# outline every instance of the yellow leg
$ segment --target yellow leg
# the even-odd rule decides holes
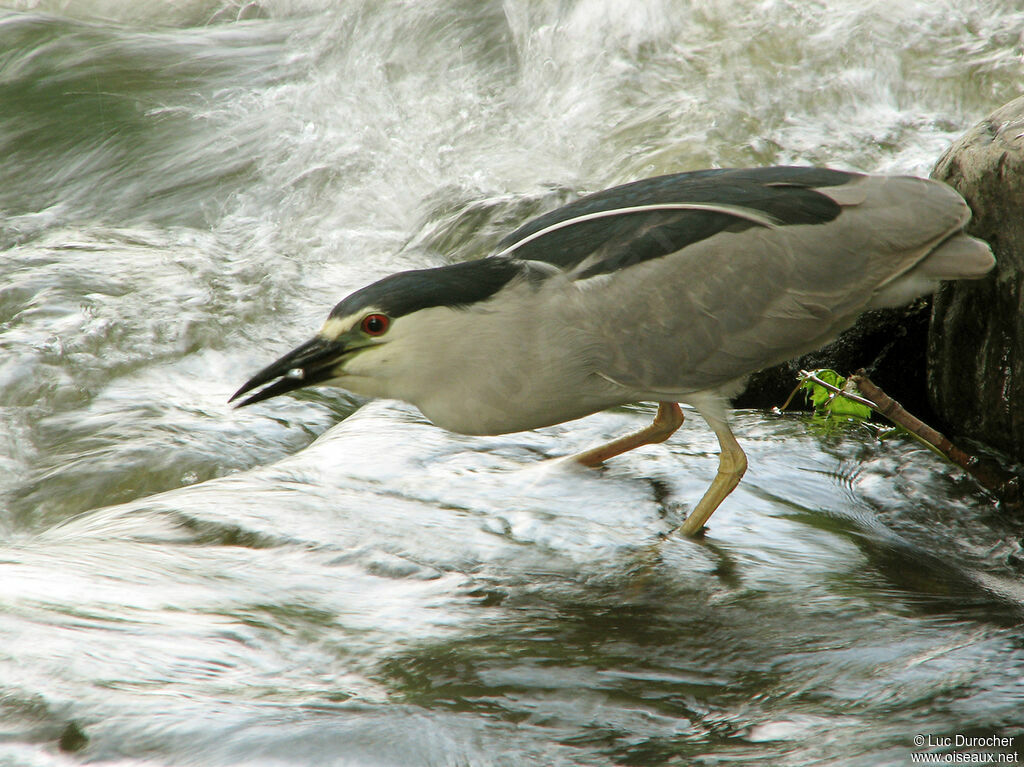
[[[702,413],[718,438],[720,445],[719,469],[711,485],[690,514],[677,530],[684,535],[693,537],[702,531],[706,522],[722,502],[738,484],[747,467],[746,456],[725,421],[710,417]]]
[[[590,467],[597,466],[609,459],[640,446],[663,442],[681,426],[684,420],[683,414],[678,404],[669,402],[660,402],[653,424],[641,430],[573,456],[572,460]]]

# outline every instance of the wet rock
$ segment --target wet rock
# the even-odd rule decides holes
[[[991,243],[998,264],[992,274],[980,281],[945,283],[935,296],[928,347],[928,394],[942,426],[948,433],[971,438],[1000,449],[1019,461],[1024,460],[1024,96],[991,114],[962,137],[939,159],[932,176],[951,185],[965,197],[975,214],[966,231]]]
[[[801,357],[761,371],[751,376],[745,389],[733,402],[735,407],[769,408],[782,405],[797,384],[799,371],[824,368],[833,369],[846,377],[862,367],[872,380],[907,409],[923,420],[928,421],[932,415],[928,402],[925,382],[926,342],[930,310],[930,298],[922,298],[905,307],[867,312],[850,328],[829,345]],[[789,409],[799,409],[804,406],[803,397],[796,398]]]
[[[73,753],[81,750],[88,745],[89,739],[75,721],[69,721],[62,732],[58,741],[58,745],[61,751],[68,753]]]

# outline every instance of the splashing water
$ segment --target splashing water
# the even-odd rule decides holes
[[[636,406],[535,432],[480,439],[444,433],[396,402],[364,403],[337,390],[314,389],[236,413],[225,400],[251,372],[310,334],[345,293],[392,271],[481,256],[516,224],[581,192],[658,173],[712,166],[800,163],[923,175],[954,137],[1019,92],[1024,14],[1012,2],[552,1],[378,3],[311,1],[135,3],[121,0],[22,0],[0,11],[0,523],[0,763],[469,765],[908,764],[917,734],[1017,736],[1024,721],[1021,528],[973,485],[916,444],[878,442],[854,429],[819,438],[794,419],[740,412],[736,426],[752,467],[703,542],[659,538],[681,520],[716,470],[716,440],[694,418],[667,444],[623,456],[598,473],[548,462],[649,421],[651,408]]]

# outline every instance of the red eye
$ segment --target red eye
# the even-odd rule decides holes
[[[361,323],[361,328],[367,335],[374,336],[378,336],[382,335],[388,330],[390,323],[390,318],[383,314],[375,313],[365,316]]]

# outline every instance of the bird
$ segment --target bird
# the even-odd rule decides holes
[[[701,414],[720,445],[718,470],[708,489],[675,531],[687,537],[702,534],[709,518],[740,481],[748,461],[729,425],[728,404],[753,372],[820,348],[848,327],[866,310],[902,305],[934,290],[942,280],[983,278],[996,263],[988,244],[963,232],[972,214],[963,197],[943,182],[909,176],[868,174],[825,167],[776,166],[688,171],[637,180],[583,196],[527,222],[504,237],[487,257],[395,273],[351,293],[335,306],[316,335],[251,376],[231,398],[238,408],[311,385],[330,384],[363,396],[411,402],[436,426],[466,435],[493,435],[547,427],[630,403],[659,403],[651,425],[571,457],[583,466],[597,466],[629,450],[667,440],[684,422],[681,402]]]

